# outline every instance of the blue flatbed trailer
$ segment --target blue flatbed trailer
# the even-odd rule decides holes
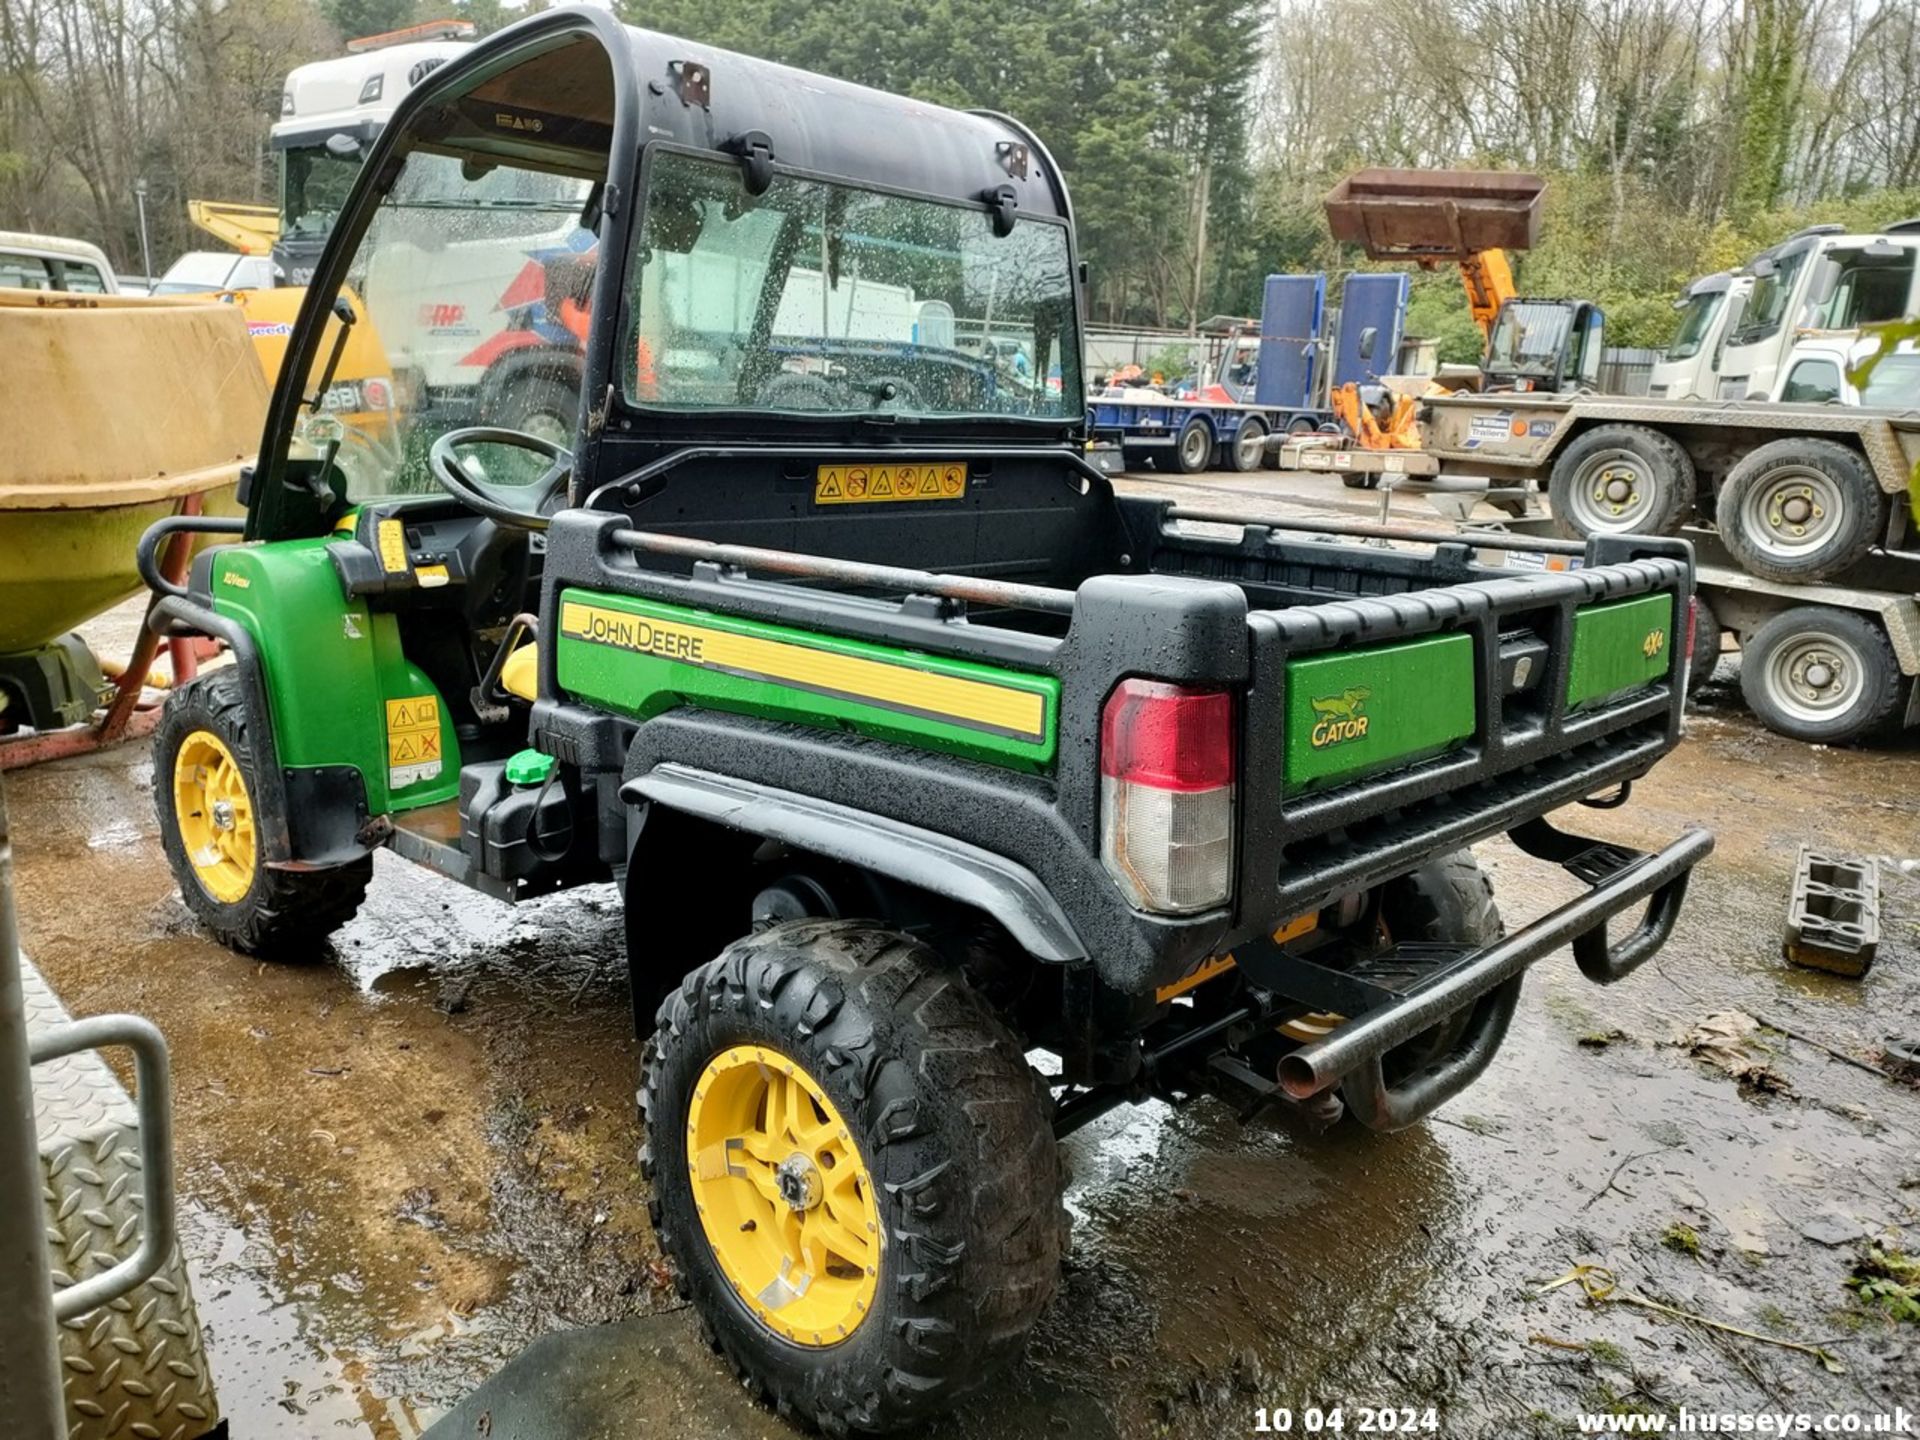
[[[1264,463],[1267,436],[1338,430],[1332,411],[1323,408],[1173,399],[1133,391],[1089,399],[1088,432],[1092,442],[1118,445],[1129,470],[1151,460],[1158,468],[1190,473],[1216,468],[1251,471]]]

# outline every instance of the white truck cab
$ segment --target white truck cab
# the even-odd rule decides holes
[[[1736,325],[1754,286],[1754,276],[1743,272],[1720,272],[1694,280],[1674,304],[1681,315],[1673,340],[1650,374],[1649,397],[1682,400],[1716,398],[1719,367],[1730,331]]]
[[[347,42],[347,56],[301,65],[289,73],[283,90],[280,118],[269,131],[269,146],[277,158],[280,192],[280,233],[272,249],[286,285],[307,284],[338,212],[368,150],[408,91],[429,72],[469,49],[474,27],[465,21],[438,21]]]
[[[1870,323],[1897,319],[1920,310],[1920,220],[1907,220],[1870,234],[1843,233],[1838,225],[1811,226],[1748,263],[1754,286],[1742,313],[1729,334],[1721,362],[1716,399],[1764,399],[1775,391],[1787,356],[1803,332],[1849,330]]]
[[[121,290],[111,264],[102,249],[85,241],[20,232],[0,231],[0,286],[34,290],[116,295]]]
[[[1856,384],[1851,373],[1875,349],[1876,341],[1853,332],[1807,335],[1794,346],[1768,399],[1788,403],[1834,404],[1906,412],[1920,411],[1920,354],[1911,342],[1903,342],[1876,365],[1863,384]]]

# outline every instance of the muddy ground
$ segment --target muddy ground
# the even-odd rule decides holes
[[[942,1431],[955,1436],[1210,1436],[1249,1433],[1257,1405],[1436,1405],[1445,1435],[1567,1434],[1575,1411],[1617,1407],[1881,1412],[1920,1401],[1920,1330],[1862,1305],[1844,1283],[1867,1243],[1920,1249],[1920,1094],[1774,1030],[1753,1037],[1746,1081],[1671,1042],[1707,1015],[1737,1009],[1864,1059],[1888,1033],[1920,1031],[1920,877],[1888,869],[1881,960],[1864,984],[1788,970],[1779,959],[1781,923],[1797,845],[1908,858],[1920,852],[1920,740],[1853,752],[1808,747],[1766,734],[1740,707],[1730,655],[1691,723],[1691,738],[1615,812],[1577,811],[1566,821],[1598,836],[1651,843],[1700,823],[1720,836],[1666,953],[1624,985],[1598,990],[1559,957],[1533,972],[1508,1045],[1478,1087],[1411,1132],[1377,1138],[1349,1124],[1319,1136],[1281,1116],[1243,1127],[1214,1101],[1118,1113],[1068,1139],[1077,1249],[1024,1361]],[[136,1010],[157,1020],[173,1044],[185,1236],[221,1400],[238,1436],[412,1437],[534,1337],[561,1327],[628,1320],[616,1369],[639,1435],[779,1436],[790,1432],[724,1376],[676,1299],[647,1227],[632,1100],[636,1059],[616,896],[587,889],[509,910],[380,854],[369,902],[324,964],[289,967],[242,959],[195,933],[160,854],[143,745],[9,775],[24,944],[73,1011]],[[1573,895],[1575,883],[1499,842],[1481,847],[1510,925]],[[1828,1353],[1834,1362],[1621,1303],[1589,1304],[1574,1286],[1540,1292],[1579,1261],[1609,1266],[1623,1292]]]

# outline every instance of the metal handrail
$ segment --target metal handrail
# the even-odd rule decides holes
[[[912,594],[923,594],[993,606],[1069,615],[1075,606],[1073,590],[939,573],[748,546],[721,543],[622,527],[611,532],[612,543],[639,552],[674,556],[717,565],[814,578]]]
[[[1552,537],[1525,536],[1504,532],[1433,531],[1371,522],[1299,516],[1280,519],[1177,506],[1166,513],[1168,519],[1264,528],[1271,532],[1294,532],[1395,540],[1434,545],[1454,545],[1584,557],[1588,547],[1585,542]]]
[[[133,1051],[137,1078],[136,1109],[140,1139],[143,1224],[140,1244],[133,1255],[109,1270],[54,1293],[53,1308],[55,1320],[63,1323],[130,1292],[156,1274],[172,1255],[177,1240],[169,1067],[166,1041],[159,1029],[143,1017],[127,1014],[111,1014],[82,1018],[32,1037],[29,1044],[30,1060],[34,1065],[109,1046],[125,1046]]]

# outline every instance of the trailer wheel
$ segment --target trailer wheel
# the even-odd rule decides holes
[[[648,1138],[640,1156],[659,1242],[717,1345],[751,1389],[831,1434],[873,1433],[919,1426],[1015,1356],[1056,1285],[1064,1237],[1062,1166],[1045,1091],[1014,1036],[923,943],[869,923],[809,920],[781,923],[738,942],[692,974],[661,1004],[643,1061],[641,1105]]]
[[[1693,506],[1696,487],[1695,466],[1683,447],[1666,435],[1639,425],[1612,424],[1595,427],[1572,439],[1555,461],[1549,474],[1549,490],[1555,530],[1564,536],[1582,539],[1601,534],[1669,534],[1686,519]]]
[[[1179,473],[1188,474],[1200,473],[1210,468],[1213,456],[1214,440],[1212,428],[1204,418],[1197,414],[1190,417],[1181,431],[1174,448],[1174,460]]]
[[[1883,531],[1887,499],[1862,455],[1835,441],[1795,436],[1758,447],[1733,466],[1720,493],[1717,516],[1723,541],[1742,567],[1763,579],[1786,583],[1815,581],[1843,569],[1864,557]]]
[[[1228,448],[1227,457],[1229,468],[1236,472],[1249,472],[1259,469],[1264,458],[1267,430],[1263,421],[1253,416],[1247,416],[1243,420]]]
[[[575,444],[579,410],[578,390],[559,378],[548,375],[532,375],[511,383],[499,402],[499,420],[489,422],[528,433],[568,449]]]
[[[269,868],[260,856],[258,835],[268,802],[258,782],[240,673],[229,666],[198,678],[168,695],[154,738],[154,793],[163,847],[184,902],[208,932],[233,949],[277,959],[308,959],[321,953],[325,939],[358,911],[372,873],[372,858],[324,870],[297,872]]]
[[[1687,682],[1688,696],[1699,694],[1711,680],[1718,667],[1721,649],[1722,633],[1719,620],[1706,597],[1696,592],[1693,602],[1692,660]]]
[[[1804,606],[1785,611],[1769,619],[1742,647],[1741,689],[1748,706],[1770,730],[1799,740],[1833,744],[1849,743],[1869,736],[1894,718],[1904,689],[1904,678],[1889,638],[1877,623],[1854,612],[1823,606]]]

